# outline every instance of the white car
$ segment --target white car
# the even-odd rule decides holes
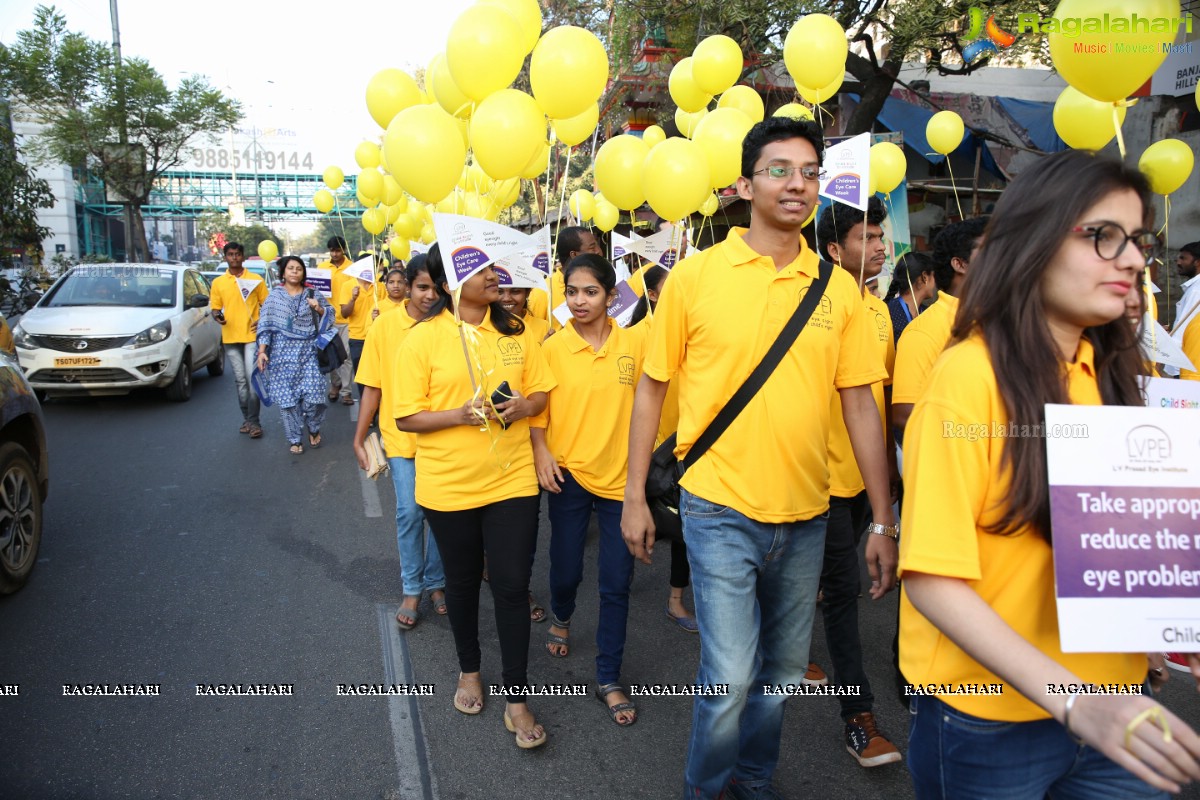
[[[108,395],[123,394],[139,388],[165,388],[168,400],[183,402],[191,397],[193,370],[206,366],[210,375],[219,376],[225,369],[220,327],[208,311],[209,286],[196,269],[180,265],[152,264],[98,264],[77,266],[62,276],[12,330],[21,367],[32,388],[41,395],[68,394]]]

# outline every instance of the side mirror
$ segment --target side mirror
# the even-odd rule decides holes
[[[205,308],[209,305],[210,299],[207,295],[201,294],[197,294],[192,296],[187,305],[188,308]]]

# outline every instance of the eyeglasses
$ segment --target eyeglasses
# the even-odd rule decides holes
[[[817,181],[825,179],[826,175],[825,171],[816,166],[802,166],[798,167],[778,165],[772,165],[751,173],[756,175],[765,173],[770,179],[781,180],[789,177],[797,171],[805,181]]]
[[[1095,251],[1100,258],[1106,260],[1115,260],[1121,255],[1129,242],[1133,242],[1144,258],[1146,266],[1152,264],[1155,256],[1161,246],[1161,241],[1157,235],[1150,230],[1128,235],[1123,227],[1115,223],[1104,223],[1096,226],[1076,226],[1070,230],[1076,233],[1083,233],[1086,237],[1094,240]]]

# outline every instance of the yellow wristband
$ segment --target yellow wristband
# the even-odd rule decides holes
[[[1163,736],[1163,741],[1168,743],[1174,740],[1168,723],[1161,706],[1156,705],[1141,712],[1130,721],[1125,730],[1124,748],[1128,751],[1134,730],[1141,724],[1147,721],[1151,721],[1161,729]]]

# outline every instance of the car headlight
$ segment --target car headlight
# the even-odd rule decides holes
[[[27,333],[19,323],[12,329],[13,342],[15,346],[24,349],[35,349],[41,346],[35,337]]]
[[[127,340],[123,346],[125,348],[136,349],[160,343],[166,340],[171,335],[171,326],[170,321],[164,321],[150,327]]]

